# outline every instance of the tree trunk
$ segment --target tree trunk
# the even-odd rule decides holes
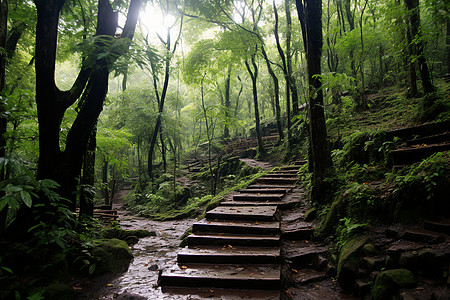
[[[95,126],[91,133],[91,135],[89,139],[88,148],[84,156],[83,163],[82,186],[82,191],[80,197],[80,219],[85,217],[92,218],[93,216],[93,199],[94,201],[93,193],[90,191],[87,192],[83,190],[87,188],[92,189],[95,183],[95,163],[96,143],[96,139],[97,127]]]
[[[225,83],[225,121],[223,138],[226,139],[230,137],[229,125],[230,113],[231,106],[230,101],[230,85],[231,77],[232,65],[231,62],[228,66],[227,77]]]
[[[294,77],[293,78],[292,61],[291,41],[292,33],[292,23],[291,18],[290,1],[288,0],[283,1],[285,5],[286,19],[286,62],[288,79],[289,89],[291,93],[292,103],[292,112],[293,116],[298,115],[299,111],[299,107],[298,94],[296,85]]]
[[[258,144],[258,149],[260,157],[264,157],[266,153],[265,152],[264,146],[262,140],[260,126],[259,105],[258,104],[257,83],[258,69],[258,68],[255,61],[255,53],[253,53],[251,58],[251,62],[253,67],[253,72],[252,70],[248,62],[249,61],[245,61],[245,64],[248,71],[251,77],[252,81],[252,88],[254,104],[255,126]]]
[[[277,77],[272,68],[266,52],[264,46],[262,46],[262,53],[267,65],[268,71],[273,81],[274,87],[274,108],[276,119],[277,128],[279,136],[278,143],[280,144],[281,142],[284,138],[284,134],[282,129],[281,120],[281,113],[279,97],[279,81]]]
[[[318,202],[323,202],[326,195],[324,195],[324,178],[326,177],[327,171],[332,165],[330,150],[327,140],[327,134],[323,104],[323,96],[320,78],[313,76],[321,74],[322,33],[322,25],[321,21],[322,11],[322,1],[312,0],[304,0],[304,7],[301,0],[297,0],[297,10],[303,9],[305,18],[299,21],[304,23],[306,30],[306,51],[307,59],[308,79],[310,88],[309,111],[309,119],[310,149],[313,174],[313,187],[311,196],[313,201]]]
[[[103,158],[102,173],[102,187],[103,185],[102,192],[103,196],[105,205],[109,205],[110,201],[110,195],[108,185],[109,187],[108,176],[108,165],[109,167],[108,161],[106,157]]]
[[[434,88],[432,84],[428,67],[425,56],[425,51],[423,43],[421,38],[421,34],[419,30],[420,26],[420,13],[419,0],[404,0],[404,2],[409,14],[409,22],[411,33],[411,37],[415,40],[417,40],[415,50],[417,57],[418,64],[424,91],[427,94],[433,92]]]
[[[409,90],[407,94],[407,96],[412,98],[417,97],[418,93],[417,85],[416,64],[415,60],[412,60],[415,54],[414,46],[412,40],[411,26],[407,26],[406,35],[407,46],[408,52],[407,59],[404,61],[407,63],[408,67],[407,66],[408,76]]]
[[[446,32],[446,39],[447,57],[447,73],[450,74],[450,21],[447,21]]]

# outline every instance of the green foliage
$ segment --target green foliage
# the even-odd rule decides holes
[[[448,152],[437,153],[425,159],[421,162],[402,169],[397,173],[390,173],[386,174],[387,181],[395,186],[392,196],[394,202],[397,203],[395,214],[397,218],[403,221],[411,221],[414,215],[419,215],[423,217],[429,216],[446,215],[449,208],[446,199],[450,191],[449,187],[450,179],[448,175],[450,169]],[[411,215],[404,215],[407,210],[411,211]]]
[[[336,243],[333,248],[337,253],[341,252],[342,247],[351,239],[358,235],[366,233],[368,229],[368,225],[365,223],[356,223],[351,219],[347,217],[339,220],[339,224],[336,230],[336,240],[335,238]]]

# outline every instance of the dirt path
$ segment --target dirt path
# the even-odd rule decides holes
[[[157,284],[159,270],[176,262],[176,257],[180,241],[179,239],[195,220],[191,219],[177,220],[160,222],[139,217],[128,211],[123,208],[124,198],[131,190],[120,190],[115,195],[113,201],[113,208],[118,210],[121,229],[144,229],[155,232],[156,236],[139,239],[139,242],[131,247],[134,258],[126,272],[113,279],[108,280],[104,278],[95,279],[90,288],[88,293],[84,294],[80,299],[172,299],[192,299],[190,295],[185,295],[163,294],[160,287]]]

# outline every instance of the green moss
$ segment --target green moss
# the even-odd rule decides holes
[[[414,287],[417,283],[416,279],[412,273],[412,272],[406,269],[392,269],[394,270],[389,270],[379,273],[376,278],[375,284],[372,288],[371,293],[371,298],[374,300],[379,300],[388,299],[394,295],[398,289],[403,288],[407,288]]]
[[[363,236],[357,236],[350,239],[345,243],[340,251],[338,258],[337,274],[339,282],[343,288],[349,288],[353,287],[353,282],[356,277],[357,272],[359,267],[361,255],[361,250],[363,246],[367,243],[367,237]]]
[[[339,220],[344,216],[347,205],[346,201],[342,198],[337,198],[332,204],[328,212],[320,225],[316,230],[315,235],[320,236],[326,236],[333,235],[339,223]]]
[[[309,209],[305,212],[304,219],[306,222],[310,222],[314,220],[317,216],[317,208],[314,207]]]
[[[126,230],[118,228],[113,228],[105,230],[102,234],[102,237],[106,239],[110,239],[114,238],[122,240],[127,240],[130,236],[134,236],[138,238],[142,238],[152,236],[156,236],[156,233],[154,232],[140,229],[136,230]]]
[[[99,275],[105,273],[116,273],[125,270],[133,257],[129,247],[126,242],[118,239],[103,239],[94,241],[95,245],[91,251],[92,256],[96,259],[96,263],[95,274]]]

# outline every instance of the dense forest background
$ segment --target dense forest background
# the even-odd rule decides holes
[[[205,201],[205,195],[215,195],[239,182],[236,175],[218,170],[227,159],[227,146],[238,139],[253,137],[258,141],[252,156],[280,163],[308,159],[303,179],[314,203],[329,204],[335,192],[349,182],[339,168],[367,174],[384,173],[370,168],[371,160],[361,159],[344,146],[365,135],[360,151],[374,151],[371,156],[390,150],[391,144],[372,133],[418,123],[450,120],[448,74],[450,70],[450,2],[442,0],[333,0],[317,1],[245,0],[241,1],[173,0],[73,0],[1,0],[0,5],[0,155],[1,159],[0,238],[3,242],[28,241],[30,248],[44,246],[69,249],[93,214],[94,203],[109,203],[118,183],[128,181],[134,183],[133,204],[147,203],[145,209],[149,215]],[[205,168],[200,177],[206,181],[203,191],[191,196],[176,179],[191,159],[203,158]],[[346,189],[356,194],[365,191],[355,187],[364,184],[354,179]],[[263,137],[277,135],[275,146],[266,149]],[[3,275],[12,270],[0,261]],[[79,217],[74,216],[77,206],[80,210]],[[386,108],[388,113],[377,113]]]

